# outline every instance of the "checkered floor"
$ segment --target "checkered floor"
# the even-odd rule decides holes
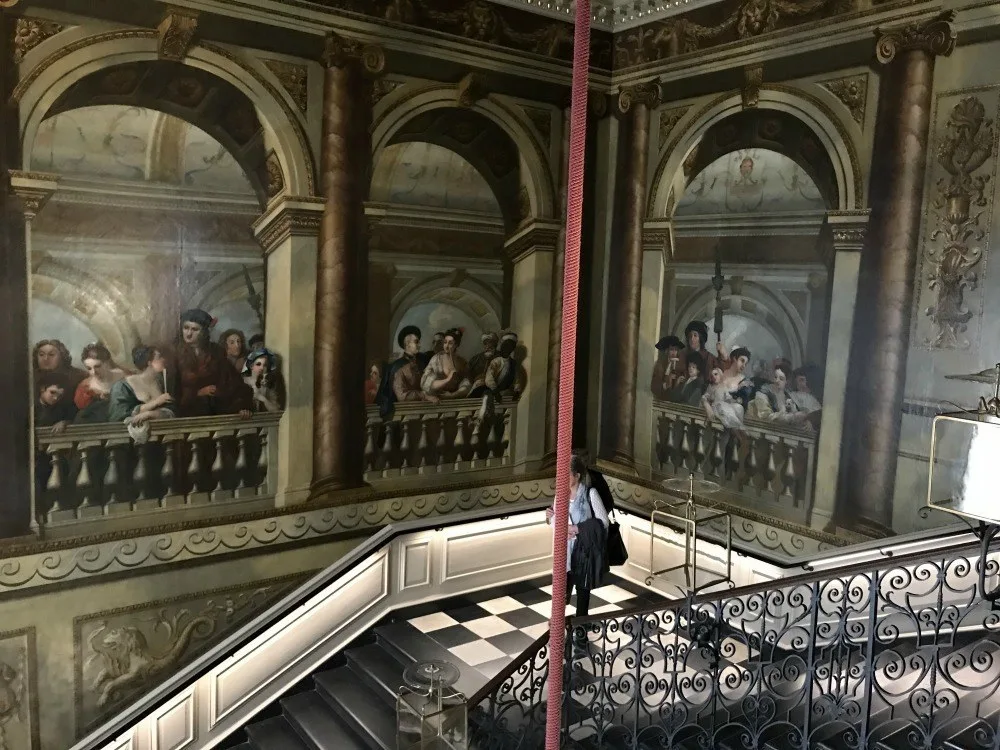
[[[551,579],[545,578],[505,586],[403,613],[403,618],[412,627],[447,650],[462,663],[475,669],[490,679],[520,654],[547,629],[551,610]],[[657,593],[612,575],[606,585],[591,592],[590,615],[606,614],[666,602]],[[575,596],[567,607],[567,615],[575,614]]]

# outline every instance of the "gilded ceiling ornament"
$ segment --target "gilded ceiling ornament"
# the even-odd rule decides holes
[[[353,61],[359,61],[366,72],[375,76],[384,70],[386,61],[383,49],[379,45],[363,43],[355,39],[344,37],[334,32],[329,32],[326,37],[323,58],[324,67],[343,67]]]
[[[851,113],[853,119],[859,124],[863,123],[867,104],[868,78],[867,74],[862,74],[821,82],[821,86],[829,91],[840,100]]]
[[[477,71],[472,71],[465,75],[459,82],[457,88],[457,94],[458,104],[463,107],[471,107],[478,101],[487,97],[488,93],[485,74]]]
[[[16,21],[13,40],[14,48],[13,58],[15,63],[19,64],[30,51],[47,39],[62,31],[64,27],[59,24],[46,20],[24,17],[19,17]]]
[[[940,14],[932,20],[913,23],[897,29],[876,29],[876,56],[879,62],[885,64],[891,63],[900,52],[919,50],[938,56],[949,56],[955,48],[957,36],[951,23],[954,19],[954,12],[949,10]]]
[[[176,61],[182,61],[187,55],[193,43],[198,24],[198,13],[190,10],[168,7],[167,12],[157,28],[159,36],[158,54],[161,59]]]
[[[976,244],[989,239],[981,223],[984,211],[972,212],[972,206],[989,209],[993,202],[993,189],[990,183],[994,165],[980,172],[994,157],[995,134],[992,120],[987,118],[984,104],[977,96],[969,96],[961,100],[952,110],[937,149],[937,164],[949,175],[938,180],[934,205],[938,227],[931,233],[925,254],[931,266],[927,279],[928,289],[936,293],[936,302],[925,309],[935,328],[927,343],[933,348],[966,349],[971,343],[963,337],[973,316],[965,301],[965,292],[976,289],[980,281],[977,269],[985,255],[985,248]],[[991,222],[987,215],[986,226]]]
[[[308,70],[306,66],[280,60],[268,59],[261,60],[265,65],[276,77],[295,103],[300,111],[306,112],[308,103],[308,92],[307,88]]]
[[[660,147],[666,144],[668,137],[675,127],[691,108],[690,106],[684,106],[665,110],[661,112],[659,117],[658,138],[658,142]]]
[[[661,101],[661,88],[659,82],[651,81],[621,88],[618,99],[618,109],[623,114],[628,113],[634,104],[642,104],[649,108],[656,107]]]
[[[758,107],[759,101],[760,90],[763,80],[763,65],[744,66],[744,84],[741,91],[742,101],[743,109],[754,108]]]

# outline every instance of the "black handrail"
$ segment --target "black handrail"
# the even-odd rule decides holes
[[[342,578],[376,551],[398,536],[430,529],[440,530],[452,526],[499,518],[513,517],[540,510],[548,505],[547,499],[521,502],[514,506],[505,506],[395,523],[384,527],[328,568],[299,587],[260,615],[167,679],[156,688],[147,693],[74,745],[74,750],[89,750],[111,741],[155,707],[175,697],[178,692],[231,657],[250,641],[332,583]]]

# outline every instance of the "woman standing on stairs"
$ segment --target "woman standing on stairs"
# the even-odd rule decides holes
[[[596,489],[590,486],[589,473],[583,459],[577,455],[573,455],[570,462],[569,479],[569,524],[567,538],[567,582],[566,597],[568,602],[575,586],[577,593],[576,614],[579,618],[589,615],[590,592],[601,585],[601,579],[608,570],[606,551],[607,532],[609,521],[604,505]],[[551,523],[555,510],[551,507],[546,510],[547,523]]]

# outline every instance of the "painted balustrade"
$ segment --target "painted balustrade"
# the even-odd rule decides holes
[[[727,430],[719,421],[709,421],[703,409],[664,401],[653,401],[653,434],[651,464],[653,471],[661,477],[686,477],[692,472],[698,477],[717,482],[723,489],[718,498],[797,522],[807,523],[812,506],[817,442],[816,433],[806,428],[777,422],[746,419],[742,431]]]
[[[438,403],[412,402],[397,404],[392,417],[384,421],[380,418],[377,407],[368,406],[364,456],[366,481],[386,480],[404,477],[482,471],[510,466],[513,447],[513,422],[516,411],[516,402],[506,401],[496,404],[490,413],[482,414],[482,399],[453,399]]]
[[[71,425],[57,435],[49,428],[36,429],[35,477],[35,516],[41,525],[56,526],[89,518],[173,508],[262,499],[275,496],[277,429],[281,413],[268,413],[245,419],[235,416],[166,419],[150,421],[150,439],[142,445],[132,440],[124,424],[95,424]]]

